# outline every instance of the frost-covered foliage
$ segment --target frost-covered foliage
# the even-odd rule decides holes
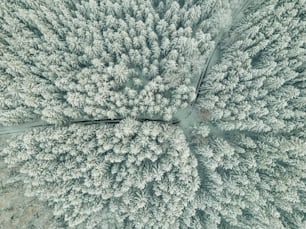
[[[240,23],[229,32],[230,36],[226,41],[222,51],[221,62],[215,65],[204,80],[201,87],[201,96],[198,102],[198,106],[206,118],[225,131],[234,130],[260,132],[288,132],[298,129],[305,129],[306,107],[306,99],[305,70],[306,46],[305,42],[306,32],[306,4],[304,0],[297,1],[266,1],[259,5],[255,4]]]
[[[169,1],[145,0],[141,1],[131,0],[104,1],[94,0],[34,0],[7,0],[0,3],[0,70],[1,74],[0,85],[0,123],[7,125],[24,122],[34,119],[41,119],[51,123],[61,123],[71,119],[90,118],[120,118],[141,116],[158,117],[169,120],[177,109],[186,107],[195,97],[195,88],[193,83],[199,76],[206,60],[214,44],[213,39],[224,24],[220,19],[230,12],[228,4],[220,5],[218,0],[200,1]]]
[[[229,33],[230,37],[222,42],[220,50],[219,63],[213,66],[203,81],[201,86],[200,95],[196,104],[199,116],[204,121],[195,128],[193,135],[193,150],[196,154],[199,162],[199,175],[201,179],[201,187],[197,197],[200,210],[197,214],[204,218],[203,228],[285,228],[296,229],[305,228],[306,214],[306,137],[305,133],[306,103],[305,65],[306,61],[306,1],[263,1],[252,4],[242,21],[234,26]]]
[[[63,228],[179,229],[306,229],[306,39],[306,0],[300,0],[184,0],[36,0],[7,0],[0,2],[0,125],[10,126],[0,128],[0,135],[9,132],[21,135],[7,140],[8,145],[0,147],[0,155],[14,171],[20,170],[21,175],[11,174],[24,182],[29,199],[18,198],[21,209],[32,200],[42,214],[34,223],[30,221],[26,225],[44,223],[60,228],[59,223],[63,223]],[[0,193],[6,197],[13,186],[1,187]],[[56,222],[44,216],[52,207]],[[118,119],[119,124],[104,124],[105,119]],[[23,187],[19,181],[14,191],[17,195]],[[46,201],[49,205],[45,210],[39,201]],[[35,124],[46,124],[50,126],[35,128]],[[15,216],[22,220],[21,213],[17,211]],[[173,115],[179,123],[171,121]]]
[[[284,135],[267,134],[263,133],[252,137],[242,133],[231,133],[227,136],[219,137],[210,132],[210,128],[203,123],[194,134],[194,148],[199,164],[199,174],[201,178],[201,186],[197,196],[198,214],[204,217],[204,224],[203,228],[217,228],[218,223],[223,228],[228,228],[229,225],[244,229],[263,228],[302,228],[302,224],[305,219],[306,207],[306,173],[305,169],[306,165],[306,142],[305,137],[301,137]]]
[[[27,175],[25,179],[27,196],[37,196],[41,200],[46,200],[55,205],[54,215],[63,216],[71,228],[81,223],[89,229],[103,224],[106,214],[126,226],[123,228],[178,228],[180,224],[189,225],[191,217],[195,214],[194,198],[199,186],[199,181],[197,173],[197,162],[195,158],[190,152],[182,131],[177,127],[158,124],[151,122],[142,123],[127,119],[116,125],[93,125],[87,126],[73,125],[69,127],[56,128],[36,129],[19,137],[17,141],[12,141],[8,147],[4,149],[2,153],[5,157],[5,161],[12,166],[21,166],[20,171]]]

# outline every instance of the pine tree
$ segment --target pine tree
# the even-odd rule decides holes
[[[96,225],[103,224],[104,217],[102,211],[107,215],[112,214],[116,222],[121,223],[131,222],[137,228],[159,228],[165,226],[165,221],[169,222],[167,227],[178,227],[181,221],[186,222],[195,214],[193,202],[199,184],[196,159],[190,152],[182,131],[177,127],[147,122],[142,124],[136,121],[128,119],[117,124],[81,126],[38,128],[22,135],[8,145],[2,152],[6,162],[11,166],[21,166],[20,172],[25,175],[26,194],[48,202],[54,206],[54,215],[63,217],[70,227],[96,222]],[[162,143],[159,138],[163,138]]]

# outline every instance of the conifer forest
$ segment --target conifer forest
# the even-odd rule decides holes
[[[268,229],[306,229],[306,0],[0,0],[0,229]]]

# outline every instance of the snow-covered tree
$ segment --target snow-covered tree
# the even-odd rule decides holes
[[[199,99],[197,105],[199,110],[211,113],[208,119],[224,131],[230,131],[235,130],[257,132],[287,132],[305,128],[306,113],[304,100],[305,96],[305,57],[306,53],[305,44],[306,31],[305,8],[305,1],[276,1],[259,1],[253,4],[242,21],[233,27],[222,47],[222,56],[217,64],[211,69],[202,82]]]
[[[206,1],[156,1],[146,0],[141,2],[134,0],[130,1],[122,0],[113,1],[83,0],[78,1],[68,0],[63,1],[40,0],[35,2],[28,0],[9,0],[0,2],[0,62],[1,82],[5,81],[0,87],[0,124],[8,125],[40,119],[53,124],[66,123],[73,119],[109,119],[141,116],[158,117],[170,120],[174,112],[187,106],[195,97],[195,83],[199,77],[203,66],[214,44],[212,40],[216,37],[222,23],[219,9],[228,12],[228,4],[223,6],[218,0]],[[153,108],[158,105],[158,96],[169,99],[169,113],[164,106],[157,110]],[[137,96],[130,98],[125,89],[135,90]],[[152,103],[147,103],[147,94],[151,94]],[[177,91],[182,84],[189,90]],[[153,87],[152,83],[158,83],[159,87]]]
[[[198,169],[201,180],[201,186],[198,195],[198,208],[197,217],[202,219],[202,228],[286,228],[295,229],[305,227],[305,184],[306,147],[305,128],[306,109],[303,103],[305,96],[305,31],[305,1],[276,1],[257,1],[250,4],[242,20],[236,23],[228,33],[229,37],[220,43],[219,52],[223,54],[217,57],[216,64],[209,69],[202,82],[196,104],[199,118],[202,122],[198,123],[190,138],[193,142],[192,151],[196,153],[199,164]]]
[[[300,0],[142,0],[36,0],[8,0],[0,2],[0,157],[15,171],[3,180],[10,181],[12,185],[1,185],[0,194],[4,194],[0,201],[9,196],[12,186],[17,196],[25,186],[27,197],[18,197],[18,204],[34,204],[41,213],[37,220],[26,224],[37,225],[44,222],[55,227],[85,228],[240,229],[300,229],[306,227],[306,136],[305,132],[306,108],[306,61],[306,0]],[[55,217],[43,219],[51,206]],[[8,144],[2,145],[1,138],[5,134]],[[7,224],[0,216],[0,223]],[[22,218],[17,210],[14,214]],[[6,215],[8,211],[0,209]]]
[[[2,152],[5,158],[5,162],[12,166],[20,166],[20,173],[25,174],[26,194],[47,201],[54,206],[54,214],[63,217],[71,228],[81,224],[90,229],[104,223],[105,217],[101,214],[112,215],[115,221],[124,225],[131,225],[135,228],[178,228],[183,222],[185,226],[190,224],[190,219],[195,213],[194,198],[199,186],[199,181],[197,173],[197,160],[190,152],[183,133],[178,127],[152,122],[141,123],[130,119],[126,119],[118,124],[81,126],[38,128],[24,134],[12,141]]]
[[[281,228],[302,228],[305,218],[306,201],[305,203],[306,173],[305,169],[306,163],[306,137],[301,137],[268,133],[253,136],[237,132],[224,136],[217,136],[213,133],[212,128],[203,123],[194,132],[194,143],[191,148],[196,154],[199,164],[198,169],[201,180],[201,186],[197,196],[197,213],[199,218],[203,217],[202,224],[203,228]],[[202,129],[211,129],[209,134]]]

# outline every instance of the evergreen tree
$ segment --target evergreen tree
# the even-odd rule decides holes
[[[0,206],[8,199],[0,213],[0,227],[10,228],[18,224],[25,227],[88,228],[110,228],[221,229],[288,229],[306,229],[306,157],[305,110],[306,0],[272,0],[266,1],[232,0],[102,0],[18,0],[0,1],[0,165],[1,171]],[[10,167],[4,169],[3,160]],[[21,196],[24,188],[27,197]],[[49,215],[50,207],[54,216]]]
[[[93,228],[102,224],[106,218],[112,215],[115,221],[124,225],[131,225],[136,228],[177,228],[183,222],[188,225],[191,217],[195,214],[194,198],[199,186],[199,182],[197,174],[197,162],[195,158],[190,152],[182,131],[177,127],[147,122],[142,124],[136,121],[128,119],[114,125],[93,125],[87,126],[73,125],[69,127],[45,128],[38,128],[19,136],[17,140],[12,141],[2,152],[6,162],[11,166],[20,166],[20,173],[25,174],[26,194],[48,202],[54,206],[54,215],[63,217],[70,227],[81,225],[87,228]]]

